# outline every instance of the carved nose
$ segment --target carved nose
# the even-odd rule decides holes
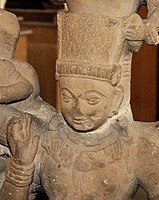
[[[74,114],[78,116],[78,115],[82,115],[80,103],[78,99],[77,98],[74,106]]]
[[[78,116],[82,116],[82,111],[81,113],[80,107],[76,107],[74,110],[74,115]]]

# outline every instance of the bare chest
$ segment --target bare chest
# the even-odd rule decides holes
[[[99,152],[94,154],[93,152],[79,152],[68,156],[66,160],[64,158],[60,160],[55,160],[49,157],[46,157],[47,161],[42,167],[42,175],[43,173],[42,182],[44,187],[49,197],[49,200],[74,200],[72,199],[81,200],[118,200],[129,200],[136,189],[137,185],[136,180],[132,171],[127,164],[127,161],[123,159],[117,160],[115,162],[111,162],[111,159],[105,157]]]

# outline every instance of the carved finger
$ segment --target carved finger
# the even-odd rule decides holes
[[[28,137],[30,137],[30,132],[31,124],[32,120],[30,115],[27,115],[27,127],[26,132],[27,130]]]
[[[18,119],[14,118],[15,119],[11,120],[7,130],[8,139],[9,139],[11,135],[14,139],[16,141],[19,139],[21,130],[21,125],[19,119],[18,117]]]
[[[23,136],[25,140],[29,139],[30,135],[30,129],[31,117],[27,114],[23,114],[23,126],[22,124],[23,128]]]
[[[157,33],[153,31],[152,34],[152,40],[153,44],[157,44],[158,33],[157,35]]]
[[[152,34],[148,35],[147,40],[148,38],[148,42],[150,45],[154,44],[154,40],[152,35],[150,35]]]
[[[131,31],[130,33],[129,30],[126,34],[127,37],[132,37],[134,34],[135,33]]]
[[[16,148],[17,145],[13,137],[11,136],[13,135],[9,135],[8,134],[7,139],[9,143],[10,151],[11,149],[11,154],[14,156],[16,152],[16,150],[17,146]]]
[[[133,36],[134,37],[132,33],[128,33],[127,35],[126,33],[126,39],[129,40],[133,40]]]
[[[40,137],[38,134],[36,137],[35,135],[32,141],[31,148],[31,152],[34,160],[35,155],[36,155],[39,143],[40,139]]]

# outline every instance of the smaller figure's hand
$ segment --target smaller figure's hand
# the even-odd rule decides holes
[[[154,24],[148,21],[149,20],[144,20],[145,28],[145,42],[151,45],[157,45],[159,42],[159,37],[157,28],[153,25]]]
[[[28,165],[32,163],[33,162],[37,152],[39,141],[40,137],[37,135],[33,137],[31,134],[30,128],[31,126],[31,116],[28,114],[23,114],[19,116],[11,119],[8,126],[7,137],[11,150],[12,155],[15,163],[22,165]]]
[[[142,19],[139,15],[135,13],[136,14],[133,14],[129,17],[126,28],[125,37],[128,41],[143,41],[145,37],[144,27],[144,23]]]

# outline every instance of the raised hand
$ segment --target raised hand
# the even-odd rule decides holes
[[[28,165],[32,163],[33,162],[37,152],[39,141],[40,137],[34,133],[34,137],[31,133],[31,129],[32,119],[30,114],[25,113],[11,119],[8,126],[7,137],[10,147],[13,158],[15,163],[21,165]]]
[[[159,36],[158,34],[159,28],[155,28],[157,27],[153,25],[153,20],[152,22],[147,20],[145,20],[145,40],[148,44],[153,45],[157,45],[159,42]]]
[[[158,36],[159,26],[157,29],[153,20],[149,19],[145,19],[143,20],[139,15],[135,13],[130,16],[127,22],[126,30],[125,34],[125,38],[129,41],[144,41],[151,45],[157,45],[159,42],[159,34]]]
[[[145,27],[144,23],[142,19],[139,15],[135,13],[136,14],[132,14],[129,18],[127,22],[125,37],[127,40],[132,41],[140,41],[144,40],[145,36],[145,31],[144,33]]]

